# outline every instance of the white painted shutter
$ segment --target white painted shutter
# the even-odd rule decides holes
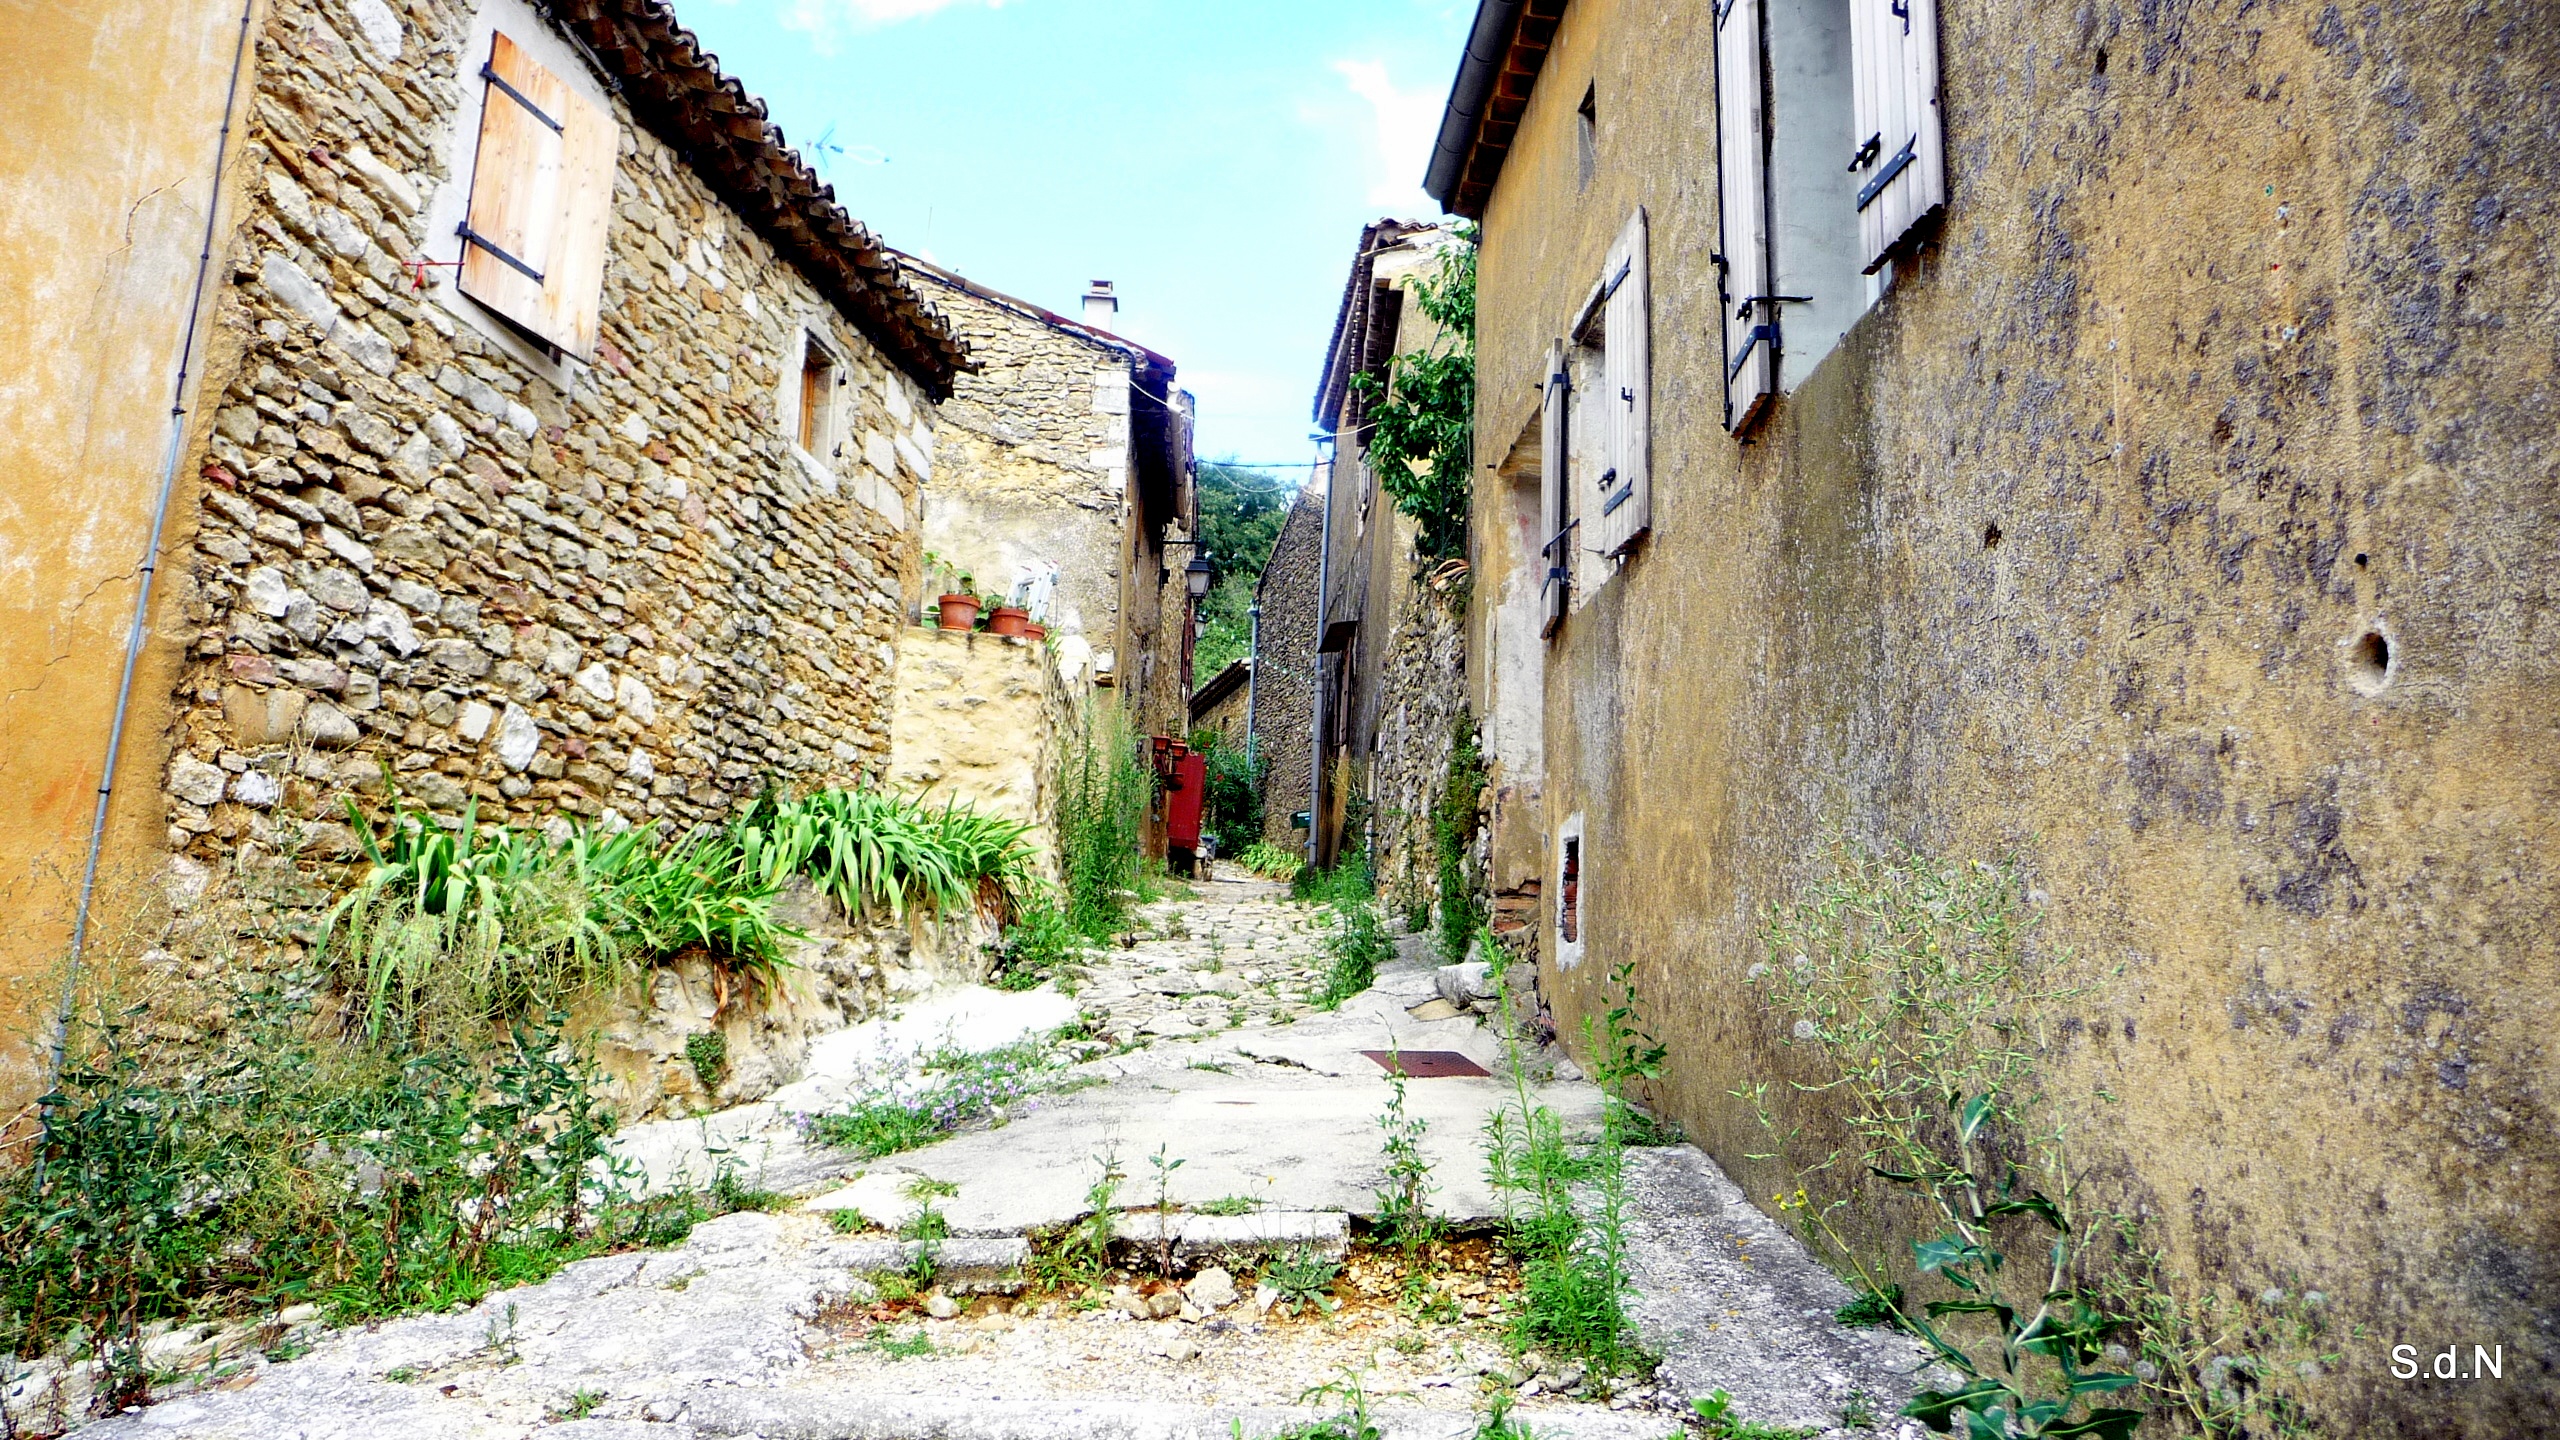
[[[1650,521],[1649,448],[1649,321],[1646,212],[1639,206],[1630,216],[1608,255],[1603,271],[1604,393],[1598,398],[1609,419],[1606,478],[1599,488],[1599,547],[1605,554],[1618,555],[1649,530]]]
[[[1775,389],[1775,306],[1766,299],[1770,291],[1766,165],[1765,97],[1762,81],[1762,0],[1718,0],[1716,42],[1721,185],[1720,242],[1727,428],[1738,431],[1755,419]]]
[[[1936,0],[1851,0],[1856,143],[1852,173],[1856,183],[1862,265],[1867,274],[1877,271],[1919,225],[1945,207],[1946,189],[1940,107]]]
[[[1541,433],[1541,550],[1536,560],[1541,572],[1542,635],[1552,635],[1565,614],[1572,559],[1571,538],[1567,533],[1568,434],[1567,417],[1571,388],[1567,373],[1565,343],[1552,341],[1547,355]]]
[[[582,358],[591,356],[597,339],[598,307],[618,136],[613,120],[532,59],[504,33],[497,33],[482,75],[486,85],[458,283],[462,292],[524,329]]]

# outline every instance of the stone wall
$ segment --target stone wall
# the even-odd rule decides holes
[[[922,794],[935,803],[955,799],[985,812],[1029,823],[1043,867],[1057,879],[1056,823],[1061,746],[1078,722],[1080,691],[1064,681],[1051,651],[1038,641],[912,626],[898,637],[896,687],[887,784],[896,789]]]
[[[2560,1352],[2560,1087],[2554,798],[2560,798],[2560,585],[2549,238],[2560,226],[2560,153],[2511,138],[2560,132],[2560,32],[2432,6],[1942,3],[1949,210],[1935,240],[1742,444],[1724,429],[1720,303],[1712,35],[1621,0],[1567,6],[1484,218],[1478,462],[1534,436],[1546,348],[1571,325],[1633,208],[1650,218],[1653,533],[1532,652],[1545,656],[1541,815],[1522,817],[1548,839],[1581,818],[1583,963],[1545,976],[1566,1034],[1616,1000],[1607,972],[1626,961],[1671,1063],[1656,1098],[1756,1196],[1858,1138],[1826,1100],[1787,1086],[1822,1079],[1750,982],[1764,914],[1820,874],[1827,830],[1962,861],[2017,856],[2042,984],[2079,984],[2038,1045],[2038,1084],[2071,1129],[2082,1214],[2135,1213],[2189,1290],[2323,1292],[2338,1362],[2304,1385],[2337,1435],[2499,1436],[2546,1432]],[[1897,1190],[1833,1176],[1860,1244],[1890,1255],[1932,1231]],[[2505,1381],[2399,1381],[2390,1354],[2503,1345]],[[1765,1081],[1799,1135],[1782,1161],[1734,1090]],[[1591,181],[1577,184],[1581,97],[1602,96]],[[1482,487],[1478,534],[1513,526],[1510,496]]]
[[[1308,834],[1292,826],[1292,814],[1310,809],[1309,779],[1318,587],[1324,501],[1319,490],[1303,490],[1291,508],[1258,581],[1254,599],[1261,612],[1253,717],[1257,755],[1264,765],[1264,837],[1272,844],[1295,850],[1304,847]]]
[[[1433,834],[1434,812],[1442,798],[1458,726],[1469,715],[1465,623],[1466,586],[1462,570],[1441,570],[1407,580],[1378,680],[1376,738],[1370,770],[1376,879],[1381,890],[1401,908],[1428,903],[1438,898],[1437,853]]]
[[[400,268],[423,244],[427,196],[467,178],[445,168],[465,10],[424,0],[388,55],[335,0],[283,0],[268,13],[244,140],[257,172],[229,255],[219,325],[233,352],[202,474],[193,538],[171,567],[195,636],[168,768],[169,844],[199,856],[268,839],[276,814],[331,815],[338,791],[377,791],[386,765],[407,797],[447,812],[476,799],[483,818],[714,821],[764,783],[848,783],[878,777],[888,760],[886,700],[915,541],[905,522],[932,444],[929,402],[617,101],[622,134],[597,366],[563,373],[528,359]],[[847,457],[818,462],[785,439],[776,400],[803,322],[821,330],[852,373],[841,402]]]
[[[1054,563],[1061,576],[1047,613],[1054,633],[1079,636],[1093,648],[1096,665],[1127,675],[1133,669],[1123,629],[1133,457],[1131,427],[1133,346],[1044,317],[1032,307],[984,292],[955,276],[918,266],[919,283],[970,344],[979,372],[961,377],[939,415],[935,477],[922,494],[923,546],[972,573],[981,591],[1007,592],[1024,564]]]

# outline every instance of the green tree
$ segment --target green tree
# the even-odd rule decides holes
[[[1203,631],[1194,651],[1194,678],[1203,683],[1234,661],[1248,654],[1251,646],[1250,610],[1258,578],[1295,499],[1295,489],[1286,479],[1220,462],[1201,462],[1196,475],[1201,539],[1219,577],[1204,605]]]
[[[1459,230],[1459,242],[1444,249],[1435,273],[1412,292],[1424,314],[1441,328],[1429,348],[1396,358],[1386,379],[1368,372],[1352,382],[1365,401],[1368,461],[1398,509],[1418,523],[1417,546],[1425,558],[1439,560],[1464,554],[1472,468],[1472,408],[1475,380],[1476,230],[1470,225]]]

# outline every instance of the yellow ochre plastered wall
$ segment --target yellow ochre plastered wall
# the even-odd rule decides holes
[[[239,0],[114,0],[62,5],[13,0],[0,8],[0,86],[12,114],[0,133],[0,1111],[15,1111],[40,1082],[32,1043],[52,1011],[55,972],[68,940],[148,531],[169,441],[173,392],[214,182],[217,139],[243,18]],[[159,775],[176,654],[167,624],[155,624],[137,676],[101,887],[102,906],[129,910],[158,850]],[[175,597],[163,582],[153,608],[165,616]],[[188,454],[203,428],[190,413]]]

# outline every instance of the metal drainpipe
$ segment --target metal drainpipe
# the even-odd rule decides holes
[[[1255,685],[1259,664],[1259,631],[1260,609],[1258,601],[1249,606],[1249,649],[1247,663],[1247,687],[1248,691],[1246,749],[1246,758],[1249,772],[1253,766],[1256,753],[1255,728]]]
[[[1333,467],[1330,456],[1322,462],[1326,486],[1320,537],[1318,603],[1316,632],[1317,646],[1312,657],[1309,838],[1307,845],[1307,863],[1313,867],[1320,852],[1322,758],[1325,715],[1325,672],[1323,647],[1328,614],[1331,513],[1333,506]]]
[[[64,984],[49,1046],[49,1078],[59,1078],[102,853],[104,835],[140,652],[145,639],[162,535],[184,446],[191,362],[211,268],[212,246],[218,225],[228,144],[256,1],[244,0],[235,52],[216,149],[201,248],[174,386],[163,472],[140,565],[137,593],[127,637],[121,677],[96,804]],[[42,1121],[49,1132],[49,1108]]]

